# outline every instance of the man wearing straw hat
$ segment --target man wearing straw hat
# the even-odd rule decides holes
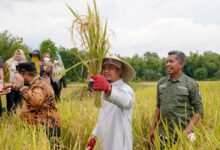
[[[163,148],[163,145],[171,142],[171,144],[176,143],[178,138],[177,134],[178,130],[183,130],[184,134],[186,134],[191,141],[196,140],[193,131],[193,126],[200,120],[203,113],[203,106],[200,94],[197,83],[192,79],[184,74],[182,71],[184,66],[185,60],[185,55],[183,52],[175,50],[175,51],[169,51],[166,65],[166,69],[169,76],[167,76],[158,81],[157,92],[157,104],[154,118],[150,132],[150,140],[153,144],[154,138],[154,130],[159,122],[159,134],[162,146]],[[167,136],[166,127],[168,128],[168,134]]]
[[[132,116],[133,108],[135,100],[135,95],[132,89],[127,83],[132,80],[135,76],[135,72],[133,68],[126,62],[115,56],[112,56],[104,58],[102,68],[101,75],[96,75],[91,77],[94,83],[93,88],[94,90],[103,91],[104,93],[103,99],[102,106],[99,111],[99,115],[98,122],[92,133],[92,137],[88,140],[87,149],[91,150],[94,148],[97,138],[100,142],[100,148],[106,150],[131,150],[133,146],[132,125]]]

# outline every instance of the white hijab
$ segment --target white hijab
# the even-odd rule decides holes
[[[8,64],[10,73],[10,80],[11,84],[13,82],[15,82],[16,66],[19,64],[17,63],[24,62],[26,61],[26,58],[24,54],[23,50],[19,49],[17,50],[16,50],[12,58],[9,59],[5,62]],[[20,60],[16,60],[15,57],[15,56],[17,52],[20,52],[21,54],[21,59]]]

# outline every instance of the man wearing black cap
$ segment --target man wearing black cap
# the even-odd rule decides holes
[[[57,136],[59,137],[61,132],[60,129],[60,123],[55,105],[55,97],[54,92],[51,86],[44,79],[37,75],[36,67],[35,66],[34,62],[25,62],[23,63],[19,63],[17,67],[17,71],[20,73],[16,76],[15,87],[22,93],[23,97],[21,112],[21,118],[28,123],[32,124],[37,125],[41,124],[46,126],[46,132],[49,138],[53,136]]]

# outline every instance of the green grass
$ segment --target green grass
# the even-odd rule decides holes
[[[74,149],[78,150],[80,149],[84,150],[88,139],[96,122],[98,114],[98,109],[94,106],[90,95],[82,89],[82,85],[77,84],[73,85],[70,85],[62,91],[62,101],[57,105],[62,127],[62,135],[60,141],[60,147],[63,149]],[[201,122],[197,126],[195,130],[197,138],[194,143],[190,143],[181,132],[179,132],[180,140],[178,144],[171,147],[168,146],[167,149],[199,149],[203,150],[212,149],[220,149],[220,115],[218,110],[220,107],[220,82],[203,82],[199,82],[199,83],[204,105],[205,114]],[[0,149],[10,149],[8,150],[20,149],[24,150],[28,149],[35,150],[50,149],[50,145],[48,140],[41,128],[37,129],[22,122],[17,114],[9,118],[5,112],[0,120]],[[156,93],[156,82],[148,82],[146,83],[133,83],[132,85],[136,93],[136,99],[133,116],[133,124],[134,146],[134,150],[144,150],[147,148],[148,138],[148,134],[153,114],[155,110],[156,100],[155,101]],[[159,144],[158,137],[156,137],[157,140],[156,149],[159,149]],[[5,98],[3,97],[3,106],[5,106]]]

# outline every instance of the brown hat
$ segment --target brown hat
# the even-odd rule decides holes
[[[122,77],[123,81],[127,83],[135,78],[136,74],[136,73],[132,67],[130,67],[132,66],[118,57],[116,56],[108,56],[103,59],[103,64],[110,64],[114,65],[122,70],[121,79]],[[120,64],[121,62],[121,66]],[[118,62],[120,63],[117,63]],[[122,67],[119,67],[120,66]]]

